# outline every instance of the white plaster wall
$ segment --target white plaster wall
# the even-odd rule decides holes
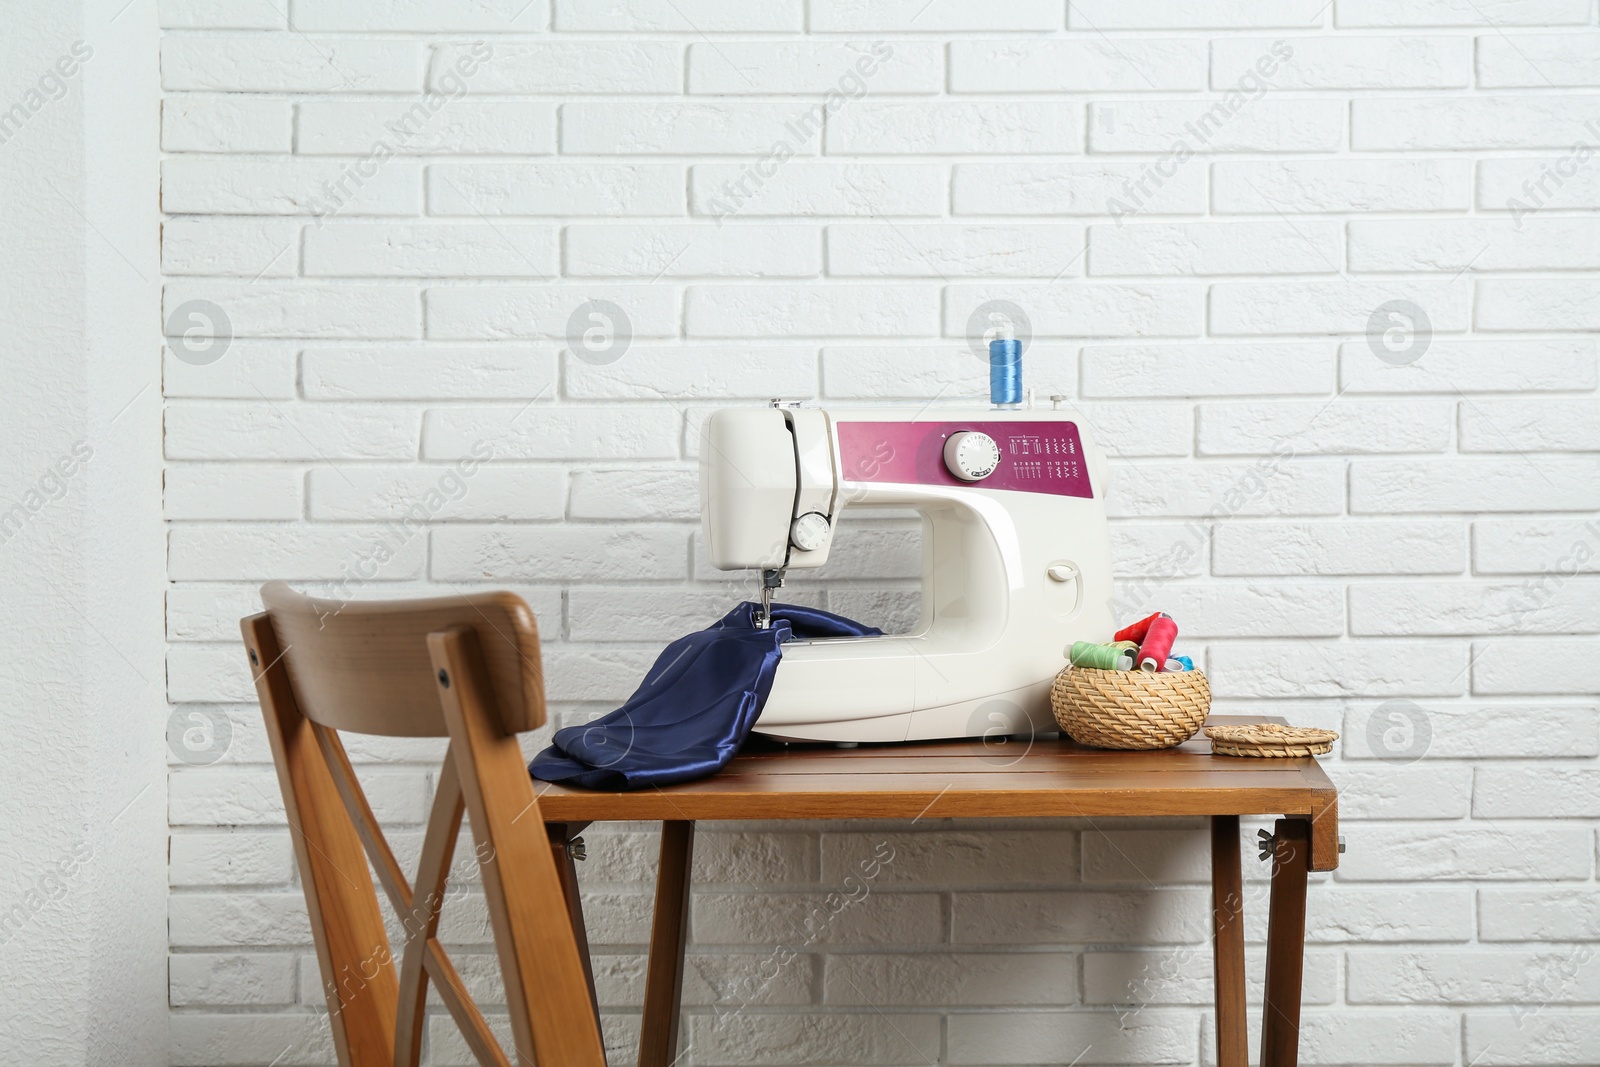
[[[165,1063],[165,783],[160,486],[158,244],[154,12],[98,3],[8,6],[0,42],[0,108],[10,109],[0,150],[0,346],[5,369],[0,410],[7,455],[0,467],[0,508],[8,517],[0,564],[5,612],[0,657],[0,984],[7,991],[0,1017],[0,1058],[10,1063],[151,1065]]]

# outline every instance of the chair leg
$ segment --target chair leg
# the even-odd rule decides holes
[[[547,843],[536,836],[543,821],[519,740],[499,720],[477,632],[461,625],[429,634],[428,645],[471,828],[504,987],[518,1065],[544,1064],[565,1067],[603,1067],[605,1059],[601,1035],[586,981],[574,927],[562,909],[562,879]],[[524,813],[530,823],[515,825]]]
[[[639,1067],[672,1067],[676,1060],[680,1018],[681,994],[687,942],[694,825],[693,821],[668,821],[663,823],[654,918],[650,949],[640,1043]]]
[[[1213,902],[1214,969],[1217,1053],[1218,1067],[1248,1067],[1248,1051],[1241,853],[1239,817],[1235,816],[1214,816],[1210,819]]]
[[[1303,970],[1307,884],[1310,850],[1310,827],[1305,819],[1280,819],[1276,823],[1267,948],[1266,983],[1262,1033],[1261,1067],[1297,1067]]]
[[[392,1063],[399,987],[390,943],[368,868],[368,857],[338,790],[333,770],[317,740],[313,722],[301,714],[270,618],[263,612],[240,621],[255,679],[302,884],[329,1012],[327,1019],[340,1064],[375,1062]]]

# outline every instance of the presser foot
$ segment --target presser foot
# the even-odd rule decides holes
[[[771,627],[772,602],[775,590],[784,585],[784,570],[762,570],[762,583],[759,606],[755,619],[757,629],[765,630]]]

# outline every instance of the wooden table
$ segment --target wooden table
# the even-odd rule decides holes
[[[1315,759],[1256,759],[1213,756],[1204,736],[1171,750],[1115,753],[1051,738],[1000,746],[977,740],[838,749],[753,744],[718,775],[697,782],[627,793],[602,793],[551,785],[542,792],[540,805],[566,886],[568,903],[587,960],[587,945],[570,840],[593,821],[662,821],[663,829],[641,1034],[640,1067],[670,1067],[676,1058],[695,820],[794,820],[1206,815],[1210,818],[1218,1059],[1219,1067],[1247,1067],[1247,1049],[1240,815],[1275,815],[1263,1026],[1262,1067],[1293,1067],[1297,1061],[1308,871],[1331,871],[1338,863],[1337,795]],[[1213,716],[1209,724],[1281,721],[1269,717]]]

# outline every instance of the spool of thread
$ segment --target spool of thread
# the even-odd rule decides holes
[[[997,405],[1020,405],[1023,400],[1022,369],[1022,344],[1020,340],[1007,338],[997,338],[989,342],[989,353],[991,377],[991,402]]]
[[[1134,650],[1116,645],[1079,641],[1073,644],[1069,653],[1069,659],[1073,666],[1107,670],[1131,670],[1133,663]]]
[[[1147,672],[1159,672],[1169,657],[1178,631],[1176,623],[1164,615],[1150,620],[1147,633],[1140,645],[1137,656],[1140,669]]]
[[[1157,612],[1117,632],[1114,636],[1114,640],[1119,641],[1130,640],[1137,643],[1144,640],[1152,623],[1158,618],[1171,618],[1163,612]]]
[[[1163,669],[1166,672],[1181,672],[1194,670],[1193,662],[1190,657],[1175,655],[1168,658]]]

